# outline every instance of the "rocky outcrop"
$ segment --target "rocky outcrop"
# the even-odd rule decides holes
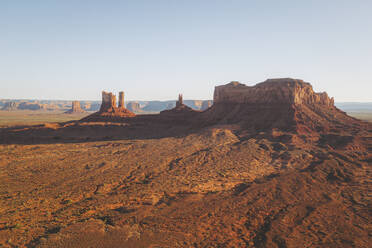
[[[51,106],[51,105],[40,103],[36,101],[32,101],[32,102],[25,100],[27,101],[14,102],[16,101],[6,102],[4,105],[2,109],[3,110],[13,111],[16,110],[50,110]]]
[[[3,106],[2,110],[13,111],[13,110],[17,110],[18,106],[17,102],[5,102],[4,106]]]
[[[129,102],[127,105],[127,109],[133,112],[137,112],[135,113],[141,112],[140,104],[137,102]]]
[[[317,104],[332,107],[334,106],[334,99],[328,97],[327,93],[315,93],[310,84],[298,79],[284,78],[282,79],[269,79],[254,86],[247,86],[236,81],[234,81],[226,85],[218,86],[215,87],[213,103],[218,104],[222,103],[257,104],[271,105],[278,104],[287,104],[289,105],[294,104],[298,105],[305,104],[310,104],[308,105]]]
[[[176,104],[177,100],[169,100],[167,101],[138,101],[141,106],[141,111],[149,113],[158,113],[164,110],[168,110],[174,108]],[[196,110],[201,110],[203,100],[183,100],[183,104],[184,104]]]
[[[129,117],[133,117],[136,115],[135,114],[124,107],[124,92],[119,92],[119,106],[116,105],[116,97],[113,93],[109,92],[102,91],[102,101],[101,106],[99,111],[88,116],[82,119],[82,120],[87,121],[106,121],[119,120],[123,118]]]
[[[71,114],[78,113],[82,113],[86,112],[82,109],[79,101],[73,101],[72,104],[72,108],[69,110],[64,113],[66,113]]]
[[[179,94],[178,99],[174,108],[166,110],[161,111],[160,113],[161,115],[176,116],[183,116],[186,118],[191,115],[195,113],[198,113],[198,111],[196,111],[191,108],[183,103],[183,95],[181,94]]]
[[[116,97],[112,92],[108,93],[104,91],[102,93],[102,102],[100,110],[98,113],[103,116],[108,116],[127,117],[131,117],[135,116],[135,114],[124,107],[124,92],[119,92],[119,97],[120,95],[119,102],[119,106],[116,106]]]
[[[183,96],[184,95],[180,94],[179,93],[178,100],[176,103],[176,107],[181,107],[179,106],[183,105]]]
[[[330,130],[335,129],[346,123],[353,123],[350,127],[353,127],[355,121],[334,106],[333,98],[328,97],[327,93],[318,93],[314,92],[311,85],[301,80],[295,79],[286,78],[282,79],[270,79],[258,84],[254,86],[247,86],[235,81],[225,85],[215,87],[214,98],[212,107],[210,101],[204,103],[205,108],[209,106],[206,110],[202,111],[193,109],[186,105],[187,101],[183,100],[183,96],[180,94],[174,108],[167,110],[161,111],[159,115],[154,115],[148,118],[173,126],[178,125],[189,125],[194,128],[203,126],[226,125],[237,127],[242,130],[247,134],[256,134],[263,131],[272,130],[283,132],[294,132],[301,135],[319,136],[320,133],[326,133]],[[118,122],[125,121],[137,121],[146,119],[146,116],[141,116],[137,118],[129,120],[123,120],[122,117],[132,117],[136,115],[127,109],[117,107],[115,94],[103,92],[101,110],[87,118],[91,121],[95,120],[110,121],[114,118],[118,118]],[[157,102],[164,106],[164,102]],[[170,101],[167,103],[174,103],[174,101]],[[136,107],[132,105],[132,110]]]
[[[284,131],[293,131],[303,134],[312,134],[317,135],[318,133],[325,132],[345,122],[353,122],[351,118],[334,106],[334,99],[329,97],[326,92],[320,93],[314,92],[312,86],[308,83],[298,79],[284,78],[280,79],[270,79],[252,86],[247,86],[236,81],[230,82],[229,84],[215,87],[213,106],[205,111],[203,113],[209,123],[230,124],[238,124],[250,132],[257,132],[270,129],[272,130],[277,129]]]
[[[46,110],[47,108],[47,104],[41,104],[37,102],[22,102],[18,105],[18,109],[21,110]]]
[[[105,112],[115,109],[113,108],[117,108],[116,105],[116,97],[113,93],[109,92],[102,91],[102,101],[101,106],[99,112]]]
[[[99,110],[101,106],[101,104],[99,103],[94,103],[90,104],[89,108],[86,108],[87,111],[99,111]]]
[[[201,107],[200,111],[201,110],[202,111],[206,110],[212,106],[213,102],[214,101],[208,100],[204,101],[203,100]]]
[[[118,108],[122,109],[125,108],[124,101],[124,92],[122,91],[120,92],[119,93],[119,103]]]

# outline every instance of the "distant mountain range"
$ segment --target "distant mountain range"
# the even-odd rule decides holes
[[[28,100],[12,99],[0,99],[0,110],[6,110],[10,111],[21,110],[35,110],[58,111],[66,111],[70,109],[72,105],[72,101],[62,100],[38,100],[32,99]],[[138,103],[139,109],[132,110],[137,113],[157,113],[166,109],[170,109],[174,107],[176,103],[176,100],[169,100],[167,101],[129,101],[125,104],[128,106],[133,104],[131,103]],[[346,112],[372,112],[372,102],[336,102],[335,105],[342,110]],[[90,111],[98,111],[100,107],[101,101],[80,101],[81,106],[83,110]],[[196,110],[202,110],[204,100],[184,100],[184,104]]]
[[[372,102],[336,102],[335,105],[340,109],[346,112],[372,112]]]

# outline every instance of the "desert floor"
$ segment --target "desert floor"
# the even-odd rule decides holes
[[[371,159],[368,149],[337,147],[333,149],[322,146],[299,146],[290,139],[276,139],[263,132],[253,137],[240,137],[230,126],[215,126],[176,135],[166,135],[156,138],[148,137],[130,138],[100,135],[100,140],[63,140],[60,133],[46,143],[35,140],[29,143],[0,144],[0,247],[369,247],[370,207]],[[107,130],[119,134],[124,133],[125,126],[105,127],[105,123],[90,125],[77,125],[67,131],[76,135],[89,132],[93,136]],[[57,132],[60,127],[51,125],[42,126],[49,132]],[[11,131],[23,136],[24,127]],[[40,129],[30,129],[26,135],[32,135]],[[360,142],[369,142],[372,137],[367,135]],[[281,137],[292,135],[284,133]]]

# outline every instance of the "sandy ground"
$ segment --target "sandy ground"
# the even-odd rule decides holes
[[[63,122],[73,120],[78,120],[90,114],[91,113],[71,114],[65,114],[60,111],[33,111],[29,110],[21,111],[4,111],[0,110],[0,127],[12,126],[19,125],[33,125],[45,123]]]
[[[0,247],[279,247],[370,247],[370,207],[372,132],[368,123],[363,123],[344,117],[350,124],[333,120],[330,116],[312,118],[319,128],[320,120],[325,127],[333,125],[325,134],[314,133],[306,137],[307,128],[300,136],[292,132],[273,129],[251,132],[238,132],[235,125],[222,124],[192,128],[181,119],[177,122],[169,122],[173,117],[141,116],[118,123],[101,122],[69,122],[7,128],[0,128]]]
[[[67,114],[60,111],[30,111],[32,110],[26,111],[4,111],[0,110],[0,127],[12,126],[17,125],[34,125],[46,123],[64,122],[74,120],[78,120],[92,113]],[[364,111],[366,112],[348,112],[349,115],[362,120],[368,121],[372,122],[372,112]],[[156,114],[154,113],[148,113],[144,112],[140,114]]]

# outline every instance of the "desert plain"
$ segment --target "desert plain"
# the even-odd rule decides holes
[[[54,116],[33,115],[35,122],[8,117],[1,111],[2,126],[0,130],[0,247],[279,247],[370,247],[371,239],[371,178],[372,124],[348,115],[334,106],[333,100],[325,94],[313,92],[310,85],[300,80],[288,79],[269,80],[251,87],[234,82],[215,89],[213,105],[204,111],[195,111],[180,102],[172,109],[164,111],[159,114],[126,116],[130,111],[104,101],[99,112],[68,115],[59,113]],[[29,111],[17,114],[30,115]]]

